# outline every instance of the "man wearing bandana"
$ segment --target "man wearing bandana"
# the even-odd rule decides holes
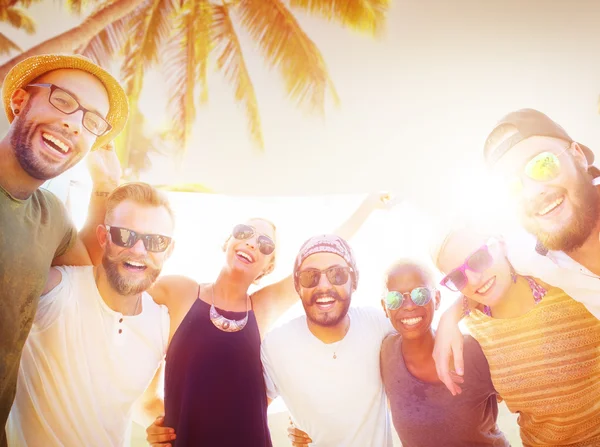
[[[269,398],[282,397],[289,410],[294,425],[308,435],[303,439],[298,439],[298,445],[309,443],[314,446],[380,447],[392,445],[391,425],[388,414],[385,393],[381,378],[379,354],[382,341],[393,329],[382,312],[374,308],[350,307],[352,295],[358,284],[359,275],[353,251],[345,240],[333,235],[320,235],[309,239],[301,248],[295,262],[293,275],[295,287],[301,299],[306,315],[295,319],[267,334],[262,345],[262,359]],[[295,430],[296,436],[302,438],[303,434]]]

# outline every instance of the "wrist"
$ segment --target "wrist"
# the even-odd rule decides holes
[[[92,190],[94,194],[101,195],[105,195],[96,193],[106,193],[106,195],[110,194],[112,191],[118,187],[119,183],[118,181],[110,180],[104,180],[101,182],[94,182]]]

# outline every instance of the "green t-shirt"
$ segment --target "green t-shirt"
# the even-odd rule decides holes
[[[4,444],[4,428],[15,394],[21,353],[32,324],[40,296],[44,288],[53,259],[65,253],[75,241],[77,235],[76,230],[60,200],[47,190],[39,189],[30,197],[25,200],[16,199],[0,187],[0,445]]]

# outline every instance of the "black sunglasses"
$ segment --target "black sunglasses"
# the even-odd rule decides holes
[[[116,245],[125,248],[132,248],[140,238],[143,242],[145,249],[150,252],[164,252],[169,246],[173,238],[156,234],[142,234],[126,228],[105,225],[111,237],[112,242]]]
[[[232,236],[236,239],[240,240],[244,240],[248,239],[252,237],[256,234],[256,230],[251,226],[243,224],[239,224],[234,227],[232,232]],[[258,235],[257,242],[260,252],[265,255],[269,255],[273,253],[275,249],[275,245],[274,241],[270,238],[264,235]]]
[[[350,267],[338,266],[332,266],[325,270],[321,270],[314,268],[310,268],[297,272],[296,275],[300,284],[304,288],[313,288],[318,285],[322,274],[325,274],[330,284],[338,286],[346,284],[348,280],[349,275],[352,270]]]

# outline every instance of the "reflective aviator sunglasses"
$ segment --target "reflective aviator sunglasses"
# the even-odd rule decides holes
[[[251,238],[257,233],[255,228],[251,226],[244,224],[239,224],[234,227],[232,232],[232,236],[236,239],[241,240],[246,240]],[[275,244],[273,240],[269,237],[262,234],[258,236],[257,241],[258,247],[260,252],[265,255],[269,255],[273,253],[275,249]]]
[[[426,306],[432,299],[435,291],[426,287],[417,287],[409,292],[387,291],[384,296],[384,301],[385,305],[388,310],[395,310],[400,308],[403,304],[405,299],[410,299],[416,306]]]
[[[466,258],[462,265],[454,269],[443,278],[440,284],[452,291],[457,292],[461,291],[468,283],[468,278],[465,271],[470,270],[479,273],[483,272],[493,264],[493,258],[490,252],[490,247],[498,243],[497,239],[492,238],[485,244]]]
[[[517,195],[523,190],[523,181],[522,176],[524,175],[530,179],[539,182],[547,182],[555,179],[560,175],[561,169],[561,163],[559,157],[567,151],[565,150],[558,154],[547,151],[539,153],[527,162],[519,174],[510,176],[507,180],[509,191],[512,195]]]
[[[166,236],[155,234],[142,234],[126,228],[105,225],[105,226],[109,233],[112,241],[117,246],[125,248],[131,248],[141,239],[143,242],[145,249],[150,252],[164,252],[169,246],[171,244],[172,238]]]

